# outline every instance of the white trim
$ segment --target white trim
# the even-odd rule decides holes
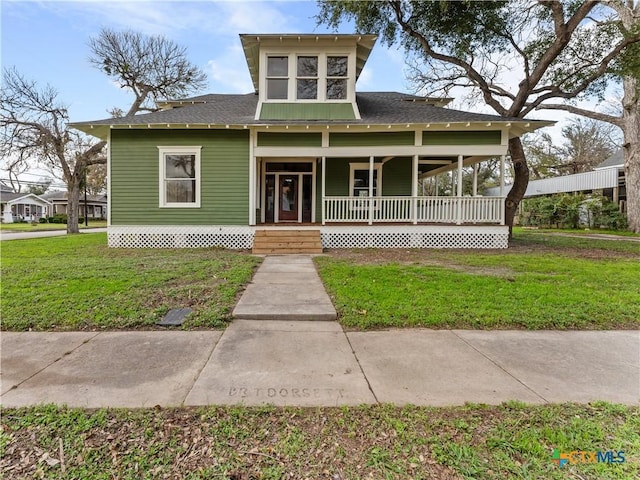
[[[353,196],[354,182],[354,170],[370,170],[370,162],[365,163],[363,162],[353,162],[349,163],[350,167],[349,186],[349,196]],[[377,178],[376,195],[371,195],[371,191],[373,190],[373,184],[371,180],[372,175],[370,171],[370,187],[369,185],[370,196],[378,197],[382,195],[382,163],[373,163],[373,170],[377,170]],[[372,155],[370,159],[374,158]],[[323,197],[325,196],[323,193]]]
[[[249,203],[249,225],[256,225],[256,176],[257,162],[253,152],[254,148],[254,131],[250,129],[249,134]]]
[[[499,192],[499,196],[502,197],[504,196],[505,182],[505,157],[503,154],[500,158],[500,181]]]
[[[412,186],[411,190],[412,200],[412,206],[411,204],[413,223],[417,225],[417,203],[416,198],[418,194],[418,172],[419,158],[416,154],[412,158]]]
[[[260,182],[262,186],[261,224],[266,222],[266,175],[275,175],[274,208],[274,223],[280,223],[278,203],[279,199],[279,175],[298,175],[299,190],[298,213],[298,223],[303,223],[303,211],[302,207],[303,201],[303,179],[305,175],[310,175],[312,180],[311,183],[312,190],[311,219],[312,223],[315,222],[316,208],[316,166],[317,158],[297,158],[277,157],[265,158],[259,157],[261,161],[262,165],[261,177]],[[307,172],[289,172],[285,171],[267,172],[267,163],[311,163],[311,170]]]
[[[329,49],[325,46],[300,46],[290,50],[285,50],[281,47],[263,47],[260,52],[259,67],[259,103],[257,111],[259,112],[263,103],[351,103],[354,107],[356,118],[360,119],[355,100],[356,96],[355,86],[356,80],[356,52],[355,47],[333,47]],[[318,58],[317,99],[297,99],[297,56],[314,56]],[[346,78],[347,90],[345,99],[326,99],[327,73],[327,57],[334,56],[347,57],[348,70]],[[288,71],[286,77],[271,77],[287,79],[287,99],[267,99],[267,57],[288,57]],[[257,113],[256,119],[260,118]]]
[[[456,156],[461,154],[467,157],[489,157],[503,155],[507,153],[507,147],[502,145],[466,145],[416,146],[412,145],[398,146],[390,145],[386,146],[327,147],[315,147],[257,146],[254,152],[256,156],[265,157],[355,157],[359,158],[373,156],[377,157],[396,156],[411,156],[415,155],[428,156]]]
[[[111,182],[112,174],[111,169],[112,165],[111,154],[111,138],[112,134],[111,129],[109,129],[107,139],[107,189],[107,226],[111,225],[112,199]]]
[[[200,208],[201,204],[201,146],[158,146],[159,154],[159,208]],[[189,203],[177,203],[179,202],[170,203],[166,202],[165,177],[165,170],[166,166],[165,157],[166,154],[172,154],[195,155],[195,202]]]
[[[322,156],[321,159],[321,169],[322,167],[321,176],[321,194],[322,198],[321,207],[321,221],[322,225],[325,225],[326,209],[324,199],[326,195],[326,157]]]

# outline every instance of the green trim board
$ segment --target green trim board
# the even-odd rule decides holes
[[[262,120],[355,120],[356,117],[352,103],[329,103],[325,102],[319,103],[270,103],[262,103],[259,119]]]
[[[249,132],[242,130],[113,130],[111,134],[111,199],[111,225],[249,225],[249,194],[248,190],[249,174]],[[201,146],[201,208],[159,208],[159,155],[158,146]]]
[[[422,131],[422,144],[425,145],[501,145],[502,132],[498,130],[492,130],[490,131]]]
[[[258,132],[257,137],[257,145],[271,147],[271,146],[320,147],[322,144],[322,134],[318,132],[306,133],[295,133],[273,132]]]
[[[409,145],[415,145],[415,135],[412,130],[407,132],[376,132],[354,133],[331,133],[329,137],[329,146],[334,147],[365,146]]]

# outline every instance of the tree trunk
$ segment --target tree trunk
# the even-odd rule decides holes
[[[79,207],[80,189],[82,176],[78,175],[78,172],[74,172],[73,177],[67,183],[68,196],[67,215],[67,234],[75,233],[79,233],[79,214],[78,216]]]
[[[529,170],[521,140],[518,136],[509,140],[509,149],[512,163],[514,170],[514,180],[513,185],[506,197],[505,204],[505,222],[509,227],[509,238],[512,238],[512,232],[514,219],[520,202],[524,196],[529,182]]]
[[[625,169],[628,225],[630,230],[636,233],[640,233],[640,80],[631,76],[623,77],[623,109],[622,126],[624,134],[624,146],[623,150]]]

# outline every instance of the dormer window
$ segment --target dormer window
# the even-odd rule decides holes
[[[348,55],[336,53],[294,52],[287,54],[281,51],[275,51],[266,54],[263,58],[266,62],[266,73],[264,77],[265,101],[312,102],[338,101],[342,102],[351,99],[353,93],[348,93],[354,88],[349,86],[352,80],[354,66],[353,59]]]
[[[288,56],[269,56],[267,59],[267,99],[288,99]]]
[[[297,56],[297,75],[296,82],[297,94],[296,98],[304,100],[315,100],[318,96],[318,56]]]
[[[344,56],[327,56],[326,99],[347,99],[347,94],[348,62],[348,57]]]

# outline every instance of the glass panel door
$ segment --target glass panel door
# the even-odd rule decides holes
[[[280,221],[298,221],[298,175],[279,175],[279,209],[278,216]]]
[[[275,175],[271,174],[272,175],[266,175],[265,180],[265,223],[273,223],[275,220],[274,211],[275,213]]]

